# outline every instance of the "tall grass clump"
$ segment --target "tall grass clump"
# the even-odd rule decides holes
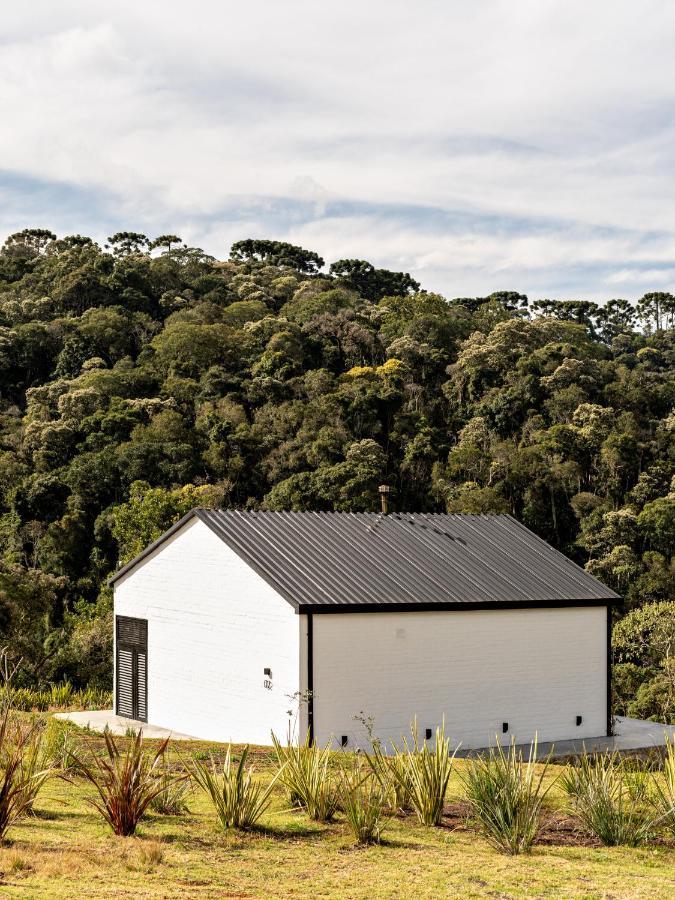
[[[27,732],[26,739],[22,741],[21,760],[20,769],[24,786],[23,790],[25,803],[24,814],[32,814],[34,810],[34,805],[41,790],[48,781],[60,773],[60,768],[57,762],[51,758],[48,744],[46,738],[46,728],[36,723]]]
[[[666,737],[665,757],[663,764],[663,771],[654,775],[653,783],[652,804],[658,821],[675,836],[675,738]]]
[[[273,733],[272,738],[279,766],[279,780],[286,790],[291,805],[303,807],[311,819],[324,822],[331,822],[340,806],[340,787],[335,773],[330,764],[331,751],[329,745],[323,748],[311,743],[308,735],[302,744],[294,745],[289,738],[287,745],[283,745]]]
[[[244,830],[251,828],[268,807],[272,790],[279,774],[275,776],[266,788],[261,781],[253,781],[253,767],[246,768],[246,762],[249,752],[248,744],[244,749],[239,763],[235,766],[232,761],[230,744],[228,748],[221,773],[217,771],[215,764],[208,765],[200,760],[193,759],[191,769],[194,780],[205,792],[211,801],[223,830],[234,828]]]
[[[63,773],[71,768],[76,742],[74,735],[74,726],[68,722],[48,717],[42,737],[43,745],[43,756],[46,765]]]
[[[511,855],[529,852],[540,830],[542,803],[551,786],[544,788],[544,780],[550,759],[546,759],[536,773],[537,744],[536,739],[531,745],[527,762],[524,761],[522,751],[517,751],[513,739],[507,752],[500,744],[483,755],[471,760],[461,777],[468,803],[480,830],[490,844],[498,850]]]
[[[112,705],[112,692],[91,688],[87,688],[80,690],[73,688],[72,683],[67,680],[58,684],[52,684],[44,689],[38,689],[26,687],[10,688],[9,693],[9,702],[14,709],[26,712],[42,712],[50,710],[69,709],[80,709],[84,710],[99,709],[110,709]]]
[[[162,789],[151,802],[150,807],[153,811],[163,815],[180,815],[189,812],[188,798],[192,789],[191,781],[187,772],[176,771],[166,753],[159,768],[157,779]]]
[[[51,693],[47,691],[40,691],[24,687],[11,689],[10,704],[16,710],[27,712],[43,712],[48,711]]]
[[[380,783],[387,805],[392,809],[404,812],[412,809],[411,794],[411,787],[409,769],[405,762],[405,754],[398,752],[387,754],[383,751],[381,742],[374,742],[372,752],[366,755],[374,775]]]
[[[7,830],[22,816],[31,811],[38,792],[48,777],[39,769],[38,762],[40,751],[40,734],[35,724],[24,729],[13,717],[10,708],[6,706],[0,718],[0,841],[4,841]]]
[[[89,760],[84,760],[73,753],[72,757],[74,770],[93,785],[98,797],[89,801],[110,826],[115,834],[121,836],[130,836],[134,834],[138,824],[152,802],[164,788],[159,775],[159,766],[168,746],[169,738],[162,741],[154,753],[144,751],[142,729],[128,742],[125,750],[120,750],[110,732],[104,731],[105,751],[102,755],[90,749]]]
[[[597,836],[604,844],[610,846],[624,845],[635,847],[643,844],[651,837],[658,818],[652,816],[646,803],[645,777],[635,777],[626,770],[618,753],[607,753],[594,756],[584,751],[577,764],[569,767],[561,777],[561,783],[567,795],[572,809],[581,820],[587,829]]]
[[[399,790],[408,794],[411,807],[415,812],[421,824],[432,826],[441,822],[446,793],[457,748],[451,753],[449,739],[445,737],[444,726],[436,729],[433,751],[426,740],[420,748],[415,721],[411,726],[412,738],[412,745],[404,738],[402,751],[395,747],[395,753],[399,758],[389,770],[391,776],[398,784]]]
[[[72,703],[75,692],[72,683],[68,679],[64,679],[61,683],[51,683],[49,690],[49,708],[68,708]]]
[[[342,769],[342,798],[341,805],[344,812],[347,824],[357,843],[366,845],[380,842],[384,825],[385,793],[381,784],[372,771],[365,770],[359,758],[352,769]]]

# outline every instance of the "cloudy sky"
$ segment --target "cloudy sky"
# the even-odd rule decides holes
[[[38,224],[62,233],[88,233],[102,240],[120,227],[155,235],[170,230],[219,257],[240,237],[282,238],[320,252],[328,261],[347,256],[414,273],[426,287],[455,297],[513,288],[535,297],[634,298],[648,290],[675,289],[675,4],[670,0],[364,0],[268,0],[116,1],[33,0],[4,7],[0,38],[0,233]]]

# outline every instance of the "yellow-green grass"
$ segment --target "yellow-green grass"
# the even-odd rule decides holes
[[[331,826],[310,822],[302,812],[286,810],[282,789],[275,790],[274,801],[255,832],[222,834],[204,796],[197,793],[191,803],[191,814],[173,817],[148,815],[135,838],[115,838],[86,800],[93,790],[78,778],[72,783],[50,782],[36,804],[38,816],[22,820],[8,832],[8,841],[0,848],[1,896],[70,898],[77,897],[243,897],[436,898],[441,897],[670,898],[675,896],[675,846],[665,844],[639,849],[555,845],[536,846],[530,856],[506,857],[493,850],[475,831],[455,819],[452,827],[421,827],[413,816],[388,818],[382,845],[357,848],[340,816]],[[269,779],[274,768],[273,751],[260,748],[252,754],[258,769]],[[202,744],[176,746],[182,756],[224,748]],[[450,802],[461,797],[461,786],[455,773],[447,796]],[[548,797],[550,807],[563,802],[555,788]],[[98,739],[81,735],[78,740],[99,743]]]

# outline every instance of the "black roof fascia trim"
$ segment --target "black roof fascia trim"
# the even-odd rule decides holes
[[[518,601],[463,601],[412,603],[408,602],[400,603],[395,602],[367,604],[300,604],[297,610],[299,614],[311,614],[393,612],[415,612],[446,611],[461,612],[478,610],[539,609],[598,607],[602,608],[613,605],[616,601],[606,598],[594,599],[569,599]]]

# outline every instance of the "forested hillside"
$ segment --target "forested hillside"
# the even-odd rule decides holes
[[[48,231],[32,229],[8,237],[0,256],[0,641],[25,656],[25,677],[39,682],[67,675],[80,683],[110,681],[110,592],[104,587],[107,576],[190,507],[198,504],[276,509],[377,510],[377,485],[389,482],[394,509],[512,514],[622,594],[626,611],[673,598],[675,529],[673,470],[675,297],[649,293],[638,304],[541,301],[530,306],[525,296],[507,291],[484,298],[447,299],[424,291],[409,275],[377,269],[362,260],[341,260],[328,267],[316,253],[272,241],[241,241],[222,262],[168,234],[153,241],[133,232],[114,235],[104,249],[81,235],[58,239]],[[642,689],[642,713],[658,714],[675,685],[673,661],[648,643],[655,625],[640,621],[639,641],[629,629],[618,672],[625,702]]]

